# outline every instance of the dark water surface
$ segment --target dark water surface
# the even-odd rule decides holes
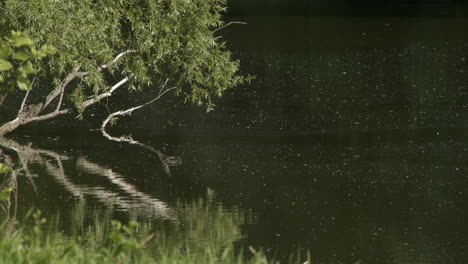
[[[310,250],[314,263],[444,263],[464,263],[468,262],[468,61],[468,19],[312,19],[301,17],[244,17],[231,19],[247,21],[249,25],[230,28],[224,33],[235,55],[241,60],[243,72],[257,75],[252,83],[228,92],[218,104],[218,110],[208,113],[194,107],[163,103],[120,123],[113,134],[130,134],[151,148],[107,141],[96,131],[76,127],[73,133],[63,132],[74,126],[66,120],[52,123],[58,132],[51,131],[51,124],[33,128],[42,136],[26,137],[27,129],[1,142],[3,151],[15,161],[18,153],[28,163],[31,177],[20,176],[21,209],[33,205],[52,215],[59,210],[63,216],[80,197],[91,207],[106,208],[112,198],[117,215],[139,214],[143,219],[161,219],[176,224],[176,201],[191,201],[215,192],[218,202],[229,208],[239,208],[252,214],[254,219],[240,226],[244,237],[237,242],[240,247],[254,246],[281,257],[297,250]],[[97,127],[99,123],[90,116],[89,127]]]

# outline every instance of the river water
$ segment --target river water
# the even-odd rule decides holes
[[[211,195],[228,210],[240,210],[248,213],[249,219],[239,224],[242,235],[236,243],[241,247],[253,246],[279,258],[298,251],[309,251],[315,263],[456,263],[468,262],[468,162],[468,39],[466,19],[347,18],[265,17],[242,17],[229,19],[246,21],[248,25],[236,25],[223,32],[235,57],[241,60],[242,72],[257,76],[252,82],[230,91],[218,102],[216,111],[205,113],[204,109],[179,104],[172,100],[159,104],[120,122],[111,132],[117,135],[128,134],[146,146],[111,142],[92,129],[98,127],[100,115],[90,116],[79,125],[68,119],[26,129],[1,141],[3,152],[17,162],[29,165],[19,178],[20,206],[25,210],[31,206],[41,208],[47,215],[67,215],[72,205],[84,198],[88,207],[107,208],[113,198],[112,208],[119,217],[138,213],[140,221],[159,220],[177,224],[177,202],[188,202]]]

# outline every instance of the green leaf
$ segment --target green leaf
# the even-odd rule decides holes
[[[12,49],[8,47],[9,48],[1,48],[0,51],[0,59],[4,59],[11,55],[12,51]]]
[[[28,62],[28,63],[20,67],[18,70],[23,76],[31,74],[33,74],[37,73],[37,68],[36,70],[30,62]]]
[[[13,52],[12,59],[22,61],[27,61],[29,59],[29,55],[27,53],[23,52],[15,52],[14,54]]]
[[[0,201],[5,201],[9,199],[10,197],[10,191],[11,193],[13,189],[11,188],[7,188],[3,189],[0,193]],[[2,165],[1,163],[0,166]]]
[[[47,54],[41,51],[36,49],[37,48],[32,47],[31,49],[31,53],[33,58],[43,58],[47,56]]]
[[[57,50],[54,46],[46,44],[41,47],[41,52],[45,53],[46,54],[52,54],[56,52]]]
[[[12,45],[15,47],[27,46],[31,46],[35,44],[34,43],[30,38],[23,36],[21,37],[17,37],[19,38],[14,39]]]
[[[0,83],[4,81],[4,78],[2,74],[0,74]],[[0,90],[1,90],[1,89],[0,88]]]
[[[2,71],[6,71],[11,69],[12,67],[13,69],[13,65],[8,61],[0,59],[0,72]]]
[[[0,163],[0,174],[2,174],[10,172],[11,170],[10,168],[2,163]]]
[[[23,77],[19,77],[17,80],[17,84],[19,89],[22,90],[26,90],[26,91],[31,89],[31,83],[28,79]]]

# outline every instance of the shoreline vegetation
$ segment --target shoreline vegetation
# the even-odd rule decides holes
[[[161,220],[142,220],[137,211],[130,212],[128,221],[116,221],[112,206],[106,209],[91,209],[87,207],[85,199],[81,199],[73,207],[70,215],[57,215],[47,220],[40,211],[31,209],[25,216],[16,216],[15,189],[0,187],[0,220],[0,263],[100,263],[198,263],[202,264],[218,263],[257,264],[280,263],[310,263],[306,257],[292,254],[288,261],[280,261],[267,256],[260,250],[247,246],[245,251],[237,242],[245,238],[241,230],[241,226],[253,222],[255,218],[238,209],[226,209],[214,201],[214,194],[209,192],[206,198],[189,203],[180,203],[176,205],[177,221]],[[3,167],[5,172],[9,170]]]

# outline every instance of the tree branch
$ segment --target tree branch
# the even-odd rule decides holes
[[[39,112],[39,113],[46,109],[49,104],[58,96],[59,96],[68,84],[77,77],[82,76],[83,73],[79,72],[80,67],[77,67],[73,69],[73,71],[69,74],[68,74],[66,78],[62,80],[62,82],[53,90],[47,95],[45,102],[42,106]]]
[[[73,80],[78,77],[83,77],[89,75],[89,71],[85,72],[80,72],[80,66],[73,69],[72,73],[69,74],[54,90],[50,92],[46,99],[45,103],[42,107],[41,112],[54,100],[60,95],[59,102],[57,106],[56,111],[60,110],[61,105],[63,100],[64,90],[69,83]],[[136,50],[127,50],[117,55],[111,62],[102,65],[98,68],[99,72],[105,69],[116,63],[123,57],[126,55],[139,52]]]
[[[139,51],[135,50],[127,50],[119,54],[110,62],[99,67],[99,71],[103,70],[109,67],[117,62],[124,56],[132,53],[136,53]]]
[[[153,148],[133,139],[131,136],[114,137],[107,133],[106,128],[107,125],[114,117],[119,116],[131,115],[134,111],[142,108],[148,105],[153,103],[158,100],[164,95],[169,92],[176,89],[175,87],[166,89],[164,89],[168,82],[167,78],[158,95],[158,96],[147,102],[141,105],[130,108],[126,110],[123,110],[112,113],[104,120],[101,126],[101,131],[104,137],[112,141],[121,142],[126,142],[130,144],[138,145],[147,149],[157,154],[160,160],[164,166],[164,171],[169,175],[171,174],[170,169],[170,165],[179,164],[181,160],[171,157],[167,157],[161,152]]]
[[[63,109],[65,110],[51,112],[51,113],[40,116],[33,117],[26,119],[25,119],[23,124],[27,124],[28,123],[41,121],[53,118],[57,116],[58,116],[70,113],[73,111],[71,108],[67,108],[69,109]]]
[[[5,94],[0,94],[0,105],[1,107],[4,101],[8,95],[8,93],[3,93]]]
[[[227,27],[228,27],[233,24],[240,24],[244,25],[248,24],[246,22],[236,21],[232,21],[227,23],[221,27],[218,28],[213,31],[212,30],[212,34],[216,33],[216,32],[221,30]]]
[[[25,105],[28,97],[31,90],[28,90],[25,95],[22,102],[21,106],[18,112],[18,115],[20,115],[24,110]]]
[[[83,110],[92,105],[107,97],[110,97],[113,93],[116,90],[126,83],[130,80],[132,76],[128,77],[125,77],[125,78],[121,80],[109,89],[110,90],[106,92],[87,100],[81,104],[80,105],[79,107]]]
[[[71,108],[60,110],[62,106],[63,102],[65,89],[75,78],[87,76],[89,72],[80,72],[80,66],[78,66],[69,74],[47,95],[44,103],[34,104],[26,107],[26,102],[29,95],[29,90],[24,97],[16,118],[0,126],[0,136],[9,133],[22,125],[34,122],[46,120],[61,115],[70,113],[74,110]],[[113,94],[113,92],[129,81],[132,76],[126,77],[110,88],[110,90],[84,102],[78,106],[83,111],[88,107]],[[126,55],[139,52],[136,50],[127,50],[117,55],[111,62],[110,62],[99,67],[98,70],[101,71],[118,62],[123,57]],[[55,110],[47,114],[39,115],[59,96],[60,96]],[[1,95],[0,100],[0,105],[6,96],[7,95]]]
[[[126,110],[123,110],[112,113],[104,120],[102,124],[101,129],[106,135],[105,128],[112,118],[119,116],[131,115],[134,111],[153,103],[162,97],[162,96],[170,91],[177,89],[175,88],[169,88],[162,92],[160,92],[158,96],[151,100],[141,105],[130,108]]]

